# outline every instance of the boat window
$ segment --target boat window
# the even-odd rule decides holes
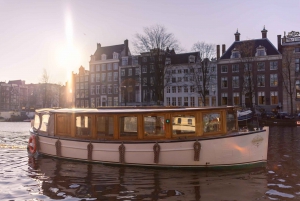
[[[114,121],[113,117],[107,116],[97,116],[97,133],[98,139],[110,137],[108,138],[112,138],[113,137],[114,129]]]
[[[206,113],[208,114],[203,114],[203,129],[204,133],[214,132],[218,132],[221,131],[221,114],[219,113]]]
[[[38,130],[40,127],[40,118],[39,114],[35,114],[34,123],[34,127],[33,125],[34,129]]]
[[[144,132],[145,136],[164,136],[165,134],[165,132],[164,127],[165,129],[164,121],[164,117],[162,116],[145,116],[144,119]]]
[[[45,134],[48,130],[48,122],[50,115],[49,114],[45,114],[43,115],[42,116],[42,121],[40,129],[41,132],[45,132]]]
[[[172,129],[173,135],[190,134],[195,134],[196,130],[195,125],[195,116],[191,115],[179,115],[177,116],[173,116],[172,119],[173,124],[172,125]]]
[[[236,121],[236,113],[232,108],[231,110],[227,110],[227,131],[235,131],[237,130]]]
[[[92,117],[83,115],[81,116],[76,116],[76,136],[90,136],[91,134],[91,118]]]
[[[120,137],[137,137],[137,117],[131,116],[127,116],[125,117],[120,117],[120,121],[119,119],[120,125],[119,127],[120,131]]]

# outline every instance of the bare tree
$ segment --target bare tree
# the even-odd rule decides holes
[[[244,41],[239,43],[234,49],[234,51],[236,50],[240,55],[239,57],[240,61],[244,68],[244,74],[241,80],[242,82],[242,93],[246,96],[244,97],[248,98],[250,108],[254,109],[253,108],[253,98],[255,97],[256,81],[254,77],[253,76],[253,69],[252,65],[256,59],[255,54],[255,41],[251,40],[247,40],[249,41]]]
[[[164,94],[165,82],[164,82],[166,70],[165,65],[165,57],[167,49],[172,49],[174,53],[177,51],[181,51],[178,41],[174,37],[173,33],[169,33],[165,27],[161,25],[153,25],[155,26],[145,27],[144,29],[144,33],[142,34],[137,33],[134,40],[133,44],[136,52],[140,53],[143,52],[148,52],[152,59],[151,64],[153,65],[153,69],[151,69],[153,75],[152,77],[152,81],[147,83],[148,88],[150,89],[154,95],[158,105],[162,104],[164,99]]]
[[[213,66],[213,61],[214,63],[216,62],[215,57],[216,56],[215,45],[211,44],[208,44],[204,42],[198,42],[193,45],[192,50],[198,52],[198,57],[195,63],[190,63],[189,68],[189,73],[191,76],[191,80],[195,87],[196,92],[198,93],[201,98],[201,99],[203,106],[206,106],[206,97],[210,95],[209,94],[210,89],[215,90],[211,88],[214,86],[216,79],[215,74],[216,76],[216,70],[214,64]]]
[[[294,48],[291,47],[287,47],[283,52],[282,57],[282,70],[280,74],[283,82],[283,86],[285,91],[286,91],[288,98],[289,103],[290,101],[290,113],[293,114],[293,101],[294,93],[296,90],[296,86],[295,71],[293,67],[293,63],[295,59],[293,54]]]
[[[50,80],[50,76],[46,69],[43,69],[43,73],[41,79],[41,91],[40,89],[42,96],[42,107],[46,107],[49,105],[46,103],[50,102],[48,100],[48,97],[51,97],[49,93],[50,89],[49,91],[48,86]]]

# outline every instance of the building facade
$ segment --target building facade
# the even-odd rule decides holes
[[[90,64],[90,82],[89,80],[90,88],[90,107],[111,106],[117,106],[120,104],[119,95],[120,84],[119,81],[119,75],[120,71],[119,68],[121,61],[122,57],[130,56],[131,54],[129,50],[128,44],[128,40],[124,40],[124,44],[102,47],[100,43],[97,44],[97,49],[91,57]]]
[[[282,53],[282,66],[283,70],[282,74],[283,78],[283,110],[290,113],[300,113],[300,37],[299,32],[291,31],[286,35],[285,33],[283,38],[281,38],[281,35],[278,35],[278,42],[279,48]]]
[[[280,52],[278,50],[267,38],[267,31],[264,27],[262,31],[262,38],[250,40],[240,41],[240,34],[237,30],[235,34],[235,40],[231,46],[225,52],[225,45],[223,45],[223,55],[218,60],[218,64],[217,68],[218,74],[218,98],[219,105],[234,105],[242,107],[253,108],[258,107],[269,111],[273,110],[282,105],[283,98],[281,80],[281,61],[282,57]],[[218,51],[217,55],[221,54]],[[220,49],[218,46],[217,51]]]

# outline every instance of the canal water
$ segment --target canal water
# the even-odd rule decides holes
[[[50,157],[28,158],[26,149],[29,133],[30,122],[0,122],[0,201],[11,200],[91,200],[115,201],[136,200],[181,200],[210,201],[287,200],[300,200],[300,127],[271,127],[268,154],[268,162],[266,168],[224,171],[206,171],[171,169],[158,169],[131,167],[123,167],[94,164],[55,159]]]

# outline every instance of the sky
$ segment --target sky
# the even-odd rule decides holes
[[[249,1],[233,0],[154,0],[148,1],[142,0],[31,0],[0,0],[0,82],[7,82],[11,80],[25,80],[26,84],[41,82],[44,69],[49,73],[50,82],[64,85],[68,80],[72,72],[78,73],[79,66],[89,68],[90,56],[96,52],[97,43],[101,43],[101,47],[122,44],[128,39],[131,52],[134,52],[132,42],[136,33],[143,33],[143,28],[158,24],[164,26],[168,32],[173,33],[186,53],[191,51],[192,45],[198,41],[218,45],[225,44],[227,49],[234,41],[234,33],[238,30],[241,35],[239,39],[244,40],[261,38],[261,31],[264,26],[268,30],[267,37],[277,48],[277,35],[283,35],[291,31],[300,31],[300,19],[299,15],[300,5],[300,0],[281,1],[277,0],[253,0]]]

